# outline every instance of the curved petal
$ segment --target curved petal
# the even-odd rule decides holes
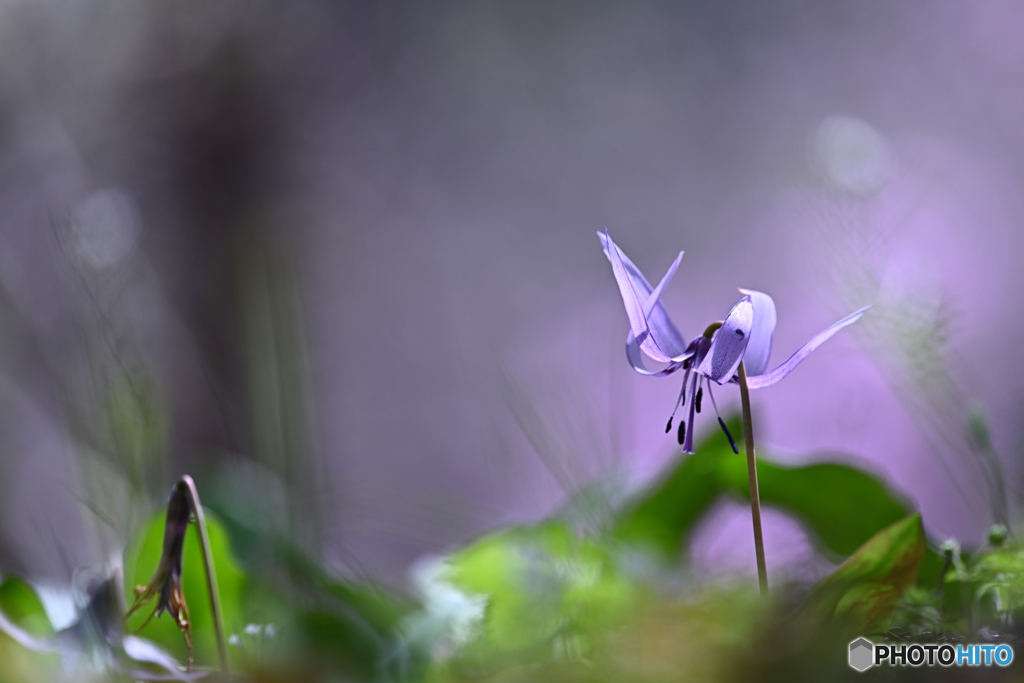
[[[640,271],[612,240],[608,234],[598,232],[605,253],[612,265],[614,275],[624,302],[632,333],[645,353],[657,361],[668,362],[682,355],[686,347],[685,339],[672,322],[658,298],[671,279],[679,265],[683,254],[679,254],[656,288],[652,287]]]
[[[698,373],[720,383],[727,381],[736,373],[739,363],[743,360],[748,341],[753,320],[754,308],[749,297],[745,297],[734,306],[714,336],[709,350],[697,370]]]
[[[753,321],[746,350],[743,357],[746,371],[748,375],[760,375],[767,369],[772,343],[773,334],[777,320],[776,309],[773,299],[768,295],[762,292],[754,290],[738,289],[741,293],[749,297],[753,306]]]
[[[871,306],[867,306],[851,314],[816,335],[802,346],[788,359],[770,372],[748,378],[747,382],[750,389],[756,389],[769,386],[777,382],[786,376],[805,358],[820,345],[844,327],[857,321]]]
[[[641,374],[652,376],[667,376],[682,368],[684,361],[694,355],[692,351],[685,352],[682,356],[670,360],[669,364],[660,370],[654,371],[648,369],[644,363],[640,345],[637,342],[631,331],[627,337],[626,349],[627,359],[634,370]]]

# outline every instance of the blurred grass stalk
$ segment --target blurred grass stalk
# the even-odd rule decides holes
[[[913,283],[890,283],[884,277],[886,261],[880,251],[916,207],[914,203],[893,220],[885,214],[891,200],[889,154],[881,135],[862,121],[835,116],[823,122],[817,137],[817,162],[826,182],[811,217],[828,237],[831,268],[842,310],[858,302],[875,301],[873,312],[854,331],[893,389],[968,508],[977,513],[977,493],[983,490],[990,505],[989,520],[1009,526],[1009,510],[1002,462],[991,444],[985,412],[956,379],[960,355],[951,347],[950,330],[954,317],[947,298],[938,299]],[[964,481],[953,464],[956,459],[967,465],[968,481]]]
[[[119,550],[150,512],[153,502],[159,499],[167,479],[167,450],[171,419],[170,405],[143,338],[145,334],[134,307],[124,301],[127,288],[153,308],[161,307],[150,281],[150,265],[139,251],[128,247],[117,259],[102,263],[102,268],[84,258],[76,236],[78,226],[73,216],[53,219],[53,233],[74,293],[74,308],[78,321],[81,342],[69,367],[54,367],[63,391],[63,416],[74,445],[76,457],[73,466],[79,484],[79,501],[99,524],[88,525],[103,557]]]
[[[318,493],[322,489],[314,427],[308,351],[300,291],[295,268],[284,252],[272,242],[271,231],[262,232],[253,230],[239,251],[239,290],[251,455],[258,462],[277,475],[286,486],[289,505],[288,527],[292,540],[308,550],[319,548],[323,515]]]
[[[173,406],[165,392],[161,369],[134,328],[139,322],[119,302],[119,289],[110,287],[110,274],[100,275],[81,269],[69,253],[67,261],[77,287],[83,342],[73,371],[64,378],[64,416],[76,448],[75,468],[81,504],[93,515],[90,525],[103,558],[119,553],[127,538],[132,538],[162,498],[167,482],[177,475],[168,468],[182,459],[171,454]],[[290,541],[305,550],[318,553],[324,511],[318,492],[323,490],[312,412],[308,349],[297,273],[287,251],[273,240],[281,235],[269,229],[238,231],[244,237],[235,242],[231,259],[236,277],[240,351],[244,369],[244,406],[223,405],[226,421],[238,414],[249,429],[248,438],[237,439],[237,449],[280,479],[286,488],[283,509],[272,513],[285,515]],[[138,252],[118,266],[137,272],[149,267]],[[204,474],[212,474],[221,463],[207,459]],[[131,277],[118,275],[116,279],[123,284]]]

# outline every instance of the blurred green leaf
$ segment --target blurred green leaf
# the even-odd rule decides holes
[[[277,664],[287,669],[296,667],[305,673],[299,679],[316,679],[319,671],[339,671],[350,677],[365,678],[368,671],[385,661],[387,670],[402,670],[408,658],[394,646],[401,621],[414,606],[410,600],[369,579],[358,581],[338,576],[324,561],[288,533],[287,521],[276,512],[287,507],[287,494],[278,477],[262,467],[235,465],[215,481],[204,501],[217,510],[221,521],[230,534],[232,545],[248,575],[244,599],[248,618],[275,622],[279,628],[281,644],[277,652]],[[248,661],[261,660],[246,653]]]
[[[802,523],[815,541],[833,554],[845,557],[853,553],[875,533],[907,515],[909,510],[878,478],[854,467],[835,463],[818,463],[805,466],[789,467],[759,458],[757,466],[760,502],[787,512]],[[747,464],[745,454],[735,455],[730,453],[719,461],[719,470],[724,486],[749,501],[749,490]]]
[[[480,594],[487,597],[486,618],[491,639],[510,649],[520,649],[553,632],[562,620],[562,586],[554,566],[556,559],[564,559],[570,531],[561,524],[549,523],[533,527],[516,528],[488,536],[456,554],[451,560],[450,578],[455,585],[472,594]]]
[[[922,558],[918,574],[917,584],[923,588],[930,589],[934,589],[938,587],[940,582],[940,578],[946,563],[945,558],[940,551],[931,545],[928,545]]]
[[[184,544],[182,586],[188,604],[194,641],[194,656],[197,664],[218,665],[217,647],[198,535],[193,522],[189,527]],[[227,533],[217,518],[204,508],[222,608],[225,629],[229,635],[242,631],[248,622],[242,599],[247,578],[231,554]],[[133,587],[147,583],[158,565],[162,551],[165,520],[163,512],[153,517],[127,549],[125,555],[125,582],[128,606],[134,603]],[[188,652],[181,633],[170,616],[163,615],[150,621],[140,634],[167,649],[180,661],[187,661]],[[139,610],[126,622],[126,632],[133,632],[140,627],[156,606],[154,600]]]
[[[278,477],[261,466],[235,464],[215,478],[213,486],[204,491],[204,501],[208,507],[216,510],[232,541],[232,548],[252,580],[258,578],[261,584],[273,584],[284,592],[291,593],[290,602],[295,603],[297,595],[329,612],[343,613],[350,618],[360,619],[379,633],[391,632],[412,607],[407,599],[367,578],[359,582],[340,577],[327,566],[323,560],[289,534],[286,519],[278,513],[288,507],[286,490]]]
[[[813,588],[806,601],[807,608],[811,614],[836,618],[856,633],[870,633],[885,629],[891,620],[905,591],[915,583],[920,563],[925,550],[925,536],[919,512],[893,524],[876,534],[862,546],[842,565]]]
[[[577,533],[563,522],[548,522],[536,526],[514,528],[488,536],[451,557],[447,576],[454,585],[469,594],[485,597],[486,648],[490,654],[528,651],[535,648],[549,657],[553,647],[567,657],[583,657],[593,645],[591,636],[594,631],[615,625],[624,611],[634,602],[639,586],[626,580],[616,572],[610,554],[598,539]]]
[[[814,541],[824,550],[841,557],[848,556],[881,529],[906,516],[908,508],[879,478],[854,467],[835,463],[820,463],[794,468],[758,458],[758,480],[761,503],[786,512],[802,523]],[[677,557],[687,543],[696,525],[723,493],[729,492],[749,500],[749,487],[745,452],[734,454],[724,434],[718,429],[697,446],[695,454],[684,458],[620,514],[615,529],[617,538],[651,547],[668,559]],[[742,444],[742,428],[739,419],[734,417],[726,423]]]
[[[1002,547],[990,548],[978,553],[973,559],[961,555],[961,559],[968,569],[968,592],[971,597],[972,620],[977,623],[980,617],[1012,614],[1024,608],[1024,547],[1015,542]],[[955,576],[956,572],[951,572],[947,578]]]
[[[1024,548],[1015,545],[1009,547],[992,549],[980,555],[976,560],[976,570],[981,574],[994,577],[1002,574],[1009,575],[1024,576]]]
[[[30,634],[39,637],[49,636],[53,634],[54,630],[42,604],[32,587],[24,581],[12,576],[7,576],[0,583],[0,608],[9,620]]]
[[[358,622],[339,614],[314,608],[310,611],[300,613],[295,621],[299,660],[304,664],[308,665],[315,661],[348,679],[361,680],[372,680],[375,668],[386,650],[387,644],[380,635]]]
[[[620,540],[646,547],[669,559],[676,558],[686,546],[693,531],[703,515],[707,512],[723,492],[722,483],[718,471],[721,458],[732,452],[725,435],[716,430],[710,437],[702,441],[693,455],[686,456],[655,482],[620,513],[613,530],[614,535]],[[736,430],[738,422],[734,419],[729,426]]]
[[[33,651],[6,633],[6,628],[0,628],[0,683],[27,683],[31,681],[53,681],[67,679],[60,676],[60,658],[55,655]],[[0,607],[9,622],[32,636],[43,638],[52,635],[54,631],[40,600],[30,585],[16,577],[5,577],[0,586]]]

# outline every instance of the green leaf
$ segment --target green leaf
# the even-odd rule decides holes
[[[194,642],[194,656],[196,664],[218,666],[218,653],[201,551],[197,531],[193,522],[189,527],[184,543],[182,587],[190,612]],[[243,610],[243,595],[247,578],[231,554],[227,533],[217,518],[204,506],[206,520],[226,631],[228,635],[242,630],[249,621]],[[147,584],[158,564],[162,553],[165,516],[162,512],[153,517],[128,548],[125,555],[125,582],[128,606],[134,603],[133,587]],[[139,634],[165,647],[181,662],[187,661],[188,651],[181,633],[170,616],[166,614],[152,620]],[[140,628],[155,607],[155,599],[139,610],[126,622],[126,632],[132,632]]]
[[[31,586],[21,579],[9,575],[0,582],[0,608],[9,620],[30,634],[39,637],[51,636],[55,632],[40,600]]]
[[[834,463],[822,463],[793,467],[758,458],[758,479],[761,504],[783,510],[800,522],[820,549],[839,557],[848,556],[881,529],[906,516],[909,511],[905,503],[878,478],[852,466]],[[717,429],[697,446],[695,454],[682,459],[619,514],[613,531],[618,539],[648,546],[669,560],[677,557],[688,542],[697,524],[723,493],[729,492],[749,501],[749,485],[745,452],[734,454],[724,434]],[[735,417],[726,422],[739,443],[743,443],[741,421]]]
[[[653,484],[621,512],[613,528],[613,533],[619,540],[644,546],[668,559],[675,559],[686,546],[697,524],[724,491],[718,469],[721,459],[732,452],[724,433],[717,431],[698,445],[695,455],[686,456]]]
[[[940,577],[946,565],[946,561],[944,556],[939,549],[930,545],[927,546],[919,568],[917,583],[921,587],[927,589],[936,589],[940,583]],[[946,583],[948,584],[950,579],[947,576]]]
[[[520,649],[553,632],[562,621],[562,586],[550,558],[561,556],[572,532],[561,524],[550,523],[532,527],[515,528],[488,536],[458,553],[451,560],[450,578],[455,585],[471,594],[487,596],[486,619],[491,640],[511,650]]]
[[[925,536],[919,512],[893,524],[876,534],[856,551],[847,561],[814,587],[807,598],[806,606],[810,613],[838,620],[853,632],[868,633],[879,631],[887,627],[900,603],[904,591],[915,583],[920,563],[925,551]]]
[[[366,625],[340,614],[323,610],[316,609],[298,614],[295,621],[300,666],[319,661],[337,674],[343,674],[347,680],[372,680],[376,665],[381,661],[382,655],[386,650],[387,644],[381,637]]]
[[[554,638],[559,644],[586,650],[593,630],[617,626],[624,611],[634,603],[640,587],[624,579],[617,571],[607,549],[597,539],[577,533],[563,522],[547,522],[536,526],[513,528],[487,536],[451,557],[446,577],[454,586],[472,596],[482,596],[486,599],[484,647],[491,653],[509,653],[537,648],[538,656],[549,656]]]
[[[26,647],[4,628],[0,628],[0,683],[67,680],[67,671],[61,672],[59,659],[52,654],[38,652]],[[0,584],[0,607],[7,621],[14,627],[39,640],[45,640],[55,632],[37,594],[31,586],[21,579],[8,576]]]
[[[364,622],[380,634],[391,632],[411,608],[410,600],[364,576],[358,581],[340,577],[309,547],[289,529],[288,520],[276,512],[288,507],[288,497],[281,480],[260,466],[236,464],[225,470],[202,495],[207,508],[216,510],[232,541],[232,549],[252,580],[258,579],[265,586],[273,585],[291,595],[287,601],[293,605],[297,593],[309,604],[315,604],[319,611],[334,612]]]
[[[384,586],[369,582],[359,583],[338,577],[314,559],[284,539],[280,539],[275,543],[268,538],[268,542],[286,562],[290,577],[295,586],[311,591],[321,610],[331,608],[351,619],[362,621],[381,636],[392,631],[410,609],[409,600],[402,599]]]
[[[880,480],[865,472],[850,466],[834,463],[820,463],[796,467],[785,466],[758,458],[757,466],[759,492],[762,505],[775,507],[789,514],[802,523],[811,536],[823,549],[842,557],[850,555],[877,532],[907,515],[909,509]],[[721,459],[719,466],[723,486],[749,501],[749,488],[746,456],[730,454]]]

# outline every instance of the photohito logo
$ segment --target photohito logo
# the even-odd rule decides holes
[[[1007,666],[1013,662],[1014,654],[1011,645],[999,644],[876,644],[862,637],[849,643],[849,664],[853,669],[862,672],[873,666],[886,663],[890,666],[983,666]]]

